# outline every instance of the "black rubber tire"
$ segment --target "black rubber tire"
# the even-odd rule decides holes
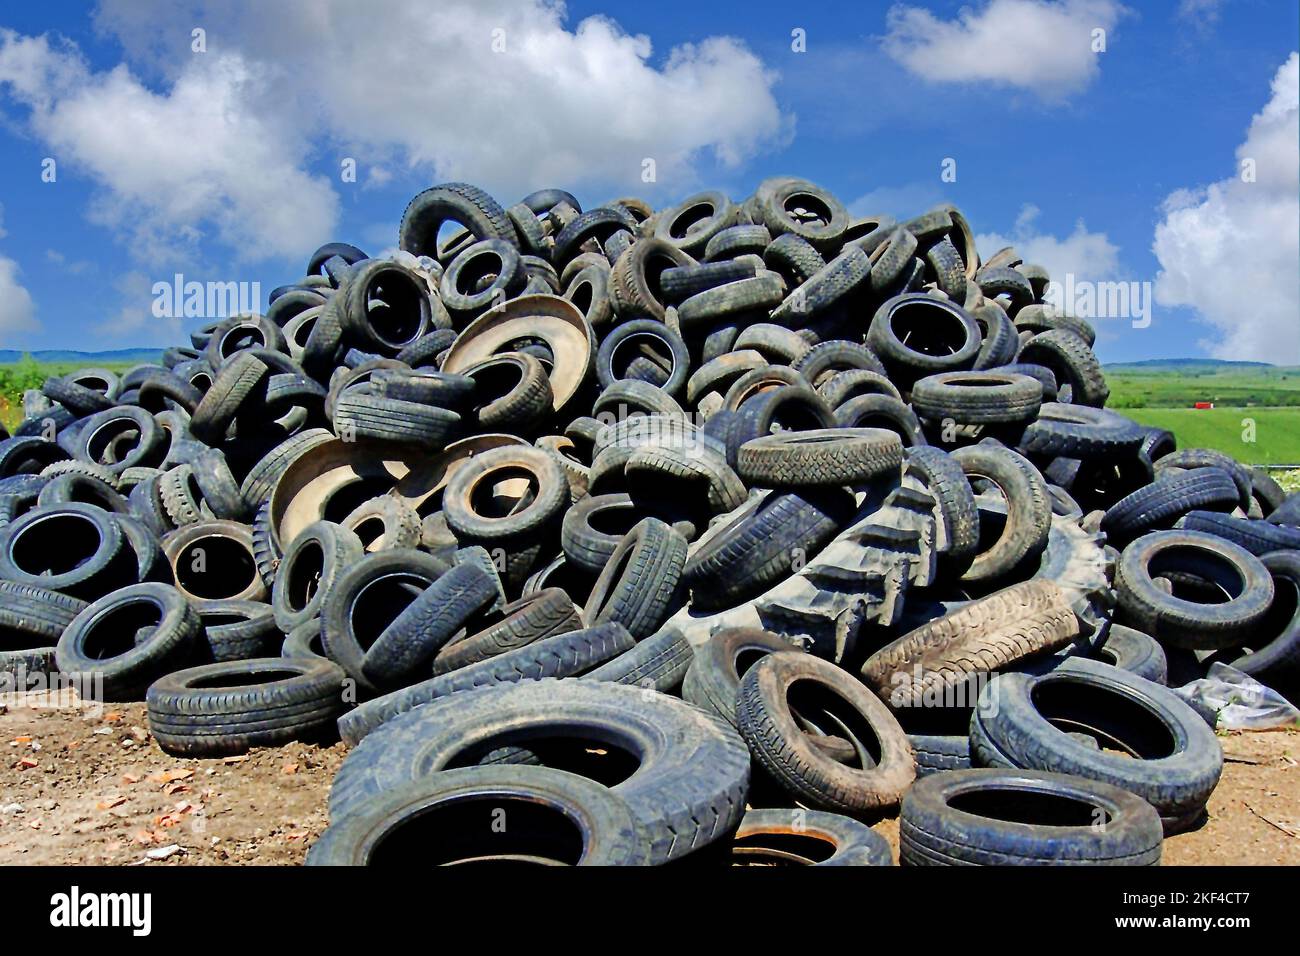
[[[167,435],[155,417],[137,406],[123,405],[96,414],[85,420],[75,439],[76,457],[80,460],[105,466],[115,475],[130,467],[158,465],[162,460],[167,448]],[[116,454],[114,437],[135,432],[134,443],[124,455]]]
[[[732,347],[734,351],[754,350],[761,354],[766,360],[774,364],[792,365],[810,350],[809,343],[799,336],[797,332],[772,323],[761,322],[746,326],[741,331]]]
[[[1057,773],[1022,770],[968,769],[930,775],[916,784],[903,799],[900,814],[900,861],[904,866],[1158,865],[1161,858],[1163,835],[1158,815],[1146,802],[1119,787]],[[1051,812],[1068,802],[1076,807],[1075,819],[1062,820]],[[987,813],[972,808],[972,797],[990,808]],[[961,808],[952,805],[957,798],[964,798]],[[1106,826],[1095,825],[1100,818]]]
[[[324,652],[320,618],[315,618],[295,628],[285,637],[281,649],[281,656],[289,658],[312,658],[329,659]]]
[[[1215,512],[1194,510],[1181,519],[1178,526],[1184,530],[1204,532],[1241,547],[1258,557],[1271,552],[1285,550],[1291,551],[1300,550],[1300,530],[1264,520],[1243,519]]]
[[[635,354],[637,340],[650,340],[658,345],[657,352],[667,360],[668,367],[663,381],[650,382],[668,395],[677,396],[685,388],[690,372],[690,356],[686,345],[681,336],[662,323],[651,319],[638,319],[619,324],[605,336],[598,351],[595,365],[598,380],[602,388],[608,388],[617,382],[635,378],[629,365],[616,361],[624,351]],[[662,362],[656,359],[655,366],[662,366]]]
[[[164,583],[142,583],[123,588],[86,606],[70,623],[58,641],[56,655],[58,670],[76,684],[84,700],[131,701],[144,699],[146,689],[159,677],[199,660],[205,652],[200,618],[180,592]]]
[[[1055,374],[1058,384],[1058,402],[1102,408],[1109,396],[1109,389],[1100,365],[1086,341],[1074,332],[1062,328],[1034,335],[1021,349],[1016,361],[1044,365]]]
[[[272,610],[266,603],[240,600],[191,601],[199,616],[212,661],[225,662],[266,657],[278,653],[283,643],[283,636],[276,626]]]
[[[137,581],[134,557],[129,551],[123,530],[115,516],[95,506],[81,503],[70,503],[51,507],[33,509],[0,527],[0,579],[57,591],[86,600],[94,600],[117,588]]]
[[[787,295],[771,312],[770,321],[776,324],[798,329],[807,326],[810,321],[823,316],[834,316],[837,311],[849,305],[857,294],[869,287],[872,275],[872,266],[867,254],[855,246],[849,246]]]
[[[620,493],[584,497],[565,512],[561,529],[561,544],[567,560],[574,566],[598,576],[607,564],[624,536],[639,519],[639,509],[629,494]],[[607,528],[612,513],[627,513],[626,530],[611,533],[595,528],[593,520]]]
[[[967,582],[990,582],[1005,577],[1036,558],[1046,546],[1050,528],[1052,508],[1045,481],[1037,469],[1021,455],[998,444],[981,443],[954,450],[950,455],[962,468],[968,479],[984,479],[998,486],[1007,503],[1006,523],[996,541],[976,555],[961,579]]]
[[[1051,580],[1030,579],[971,602],[896,639],[870,656],[860,669],[863,680],[894,709],[921,707],[930,699],[950,700],[991,673],[1012,667],[1024,659],[1061,648],[1078,635],[1080,625],[1064,591]]]
[[[743,444],[738,451],[737,472],[748,485],[769,488],[791,488],[852,485],[898,470],[903,460],[903,446],[897,433],[881,429],[857,429],[840,427],[783,433],[758,437]]]
[[[448,265],[439,282],[439,299],[451,313],[463,322],[522,292],[529,278],[517,249],[510,242],[494,239],[486,239],[478,241],[458,252]]]
[[[647,836],[626,802],[605,787],[571,773],[542,767],[488,766],[449,770],[395,788],[345,816],[338,815],[307,854],[307,866],[375,866],[404,862],[394,858],[393,849],[406,843],[393,835],[408,821],[418,819],[425,828],[440,820],[439,807],[455,807],[455,816],[432,834],[434,842],[408,857],[405,864],[477,862],[494,860],[538,862],[547,861],[592,866],[637,866],[651,863]],[[581,837],[576,851],[556,835],[560,818]],[[520,826],[503,834],[499,828],[500,815],[508,806],[511,819],[520,819]],[[470,816],[476,803],[481,805],[480,813]],[[544,807],[551,817],[539,817]]]
[[[649,238],[637,241],[617,259],[609,275],[608,292],[615,312],[621,321],[646,318],[663,322],[668,295],[660,283],[662,274],[669,269],[694,267],[696,263],[691,257],[666,241]]]
[[[760,595],[817,555],[849,522],[855,511],[853,496],[840,487],[832,486],[799,491],[773,492],[734,515],[693,549],[686,563],[682,578],[692,593],[692,606],[699,609],[723,609]]]
[[[998,370],[1002,372],[1012,372],[1006,367],[1014,362],[1021,346],[1015,325],[1001,308],[995,304],[987,303],[971,310],[971,314],[981,329],[982,343],[973,368],[977,370]],[[1054,376],[1052,381],[1044,384],[1045,391],[1044,400],[1056,400],[1056,387]]]
[[[1061,456],[1099,461],[1123,460],[1137,455],[1144,439],[1143,429],[1131,420],[1106,410],[1052,402],[1042,404],[1037,418],[1025,430],[1018,447],[1024,454],[1043,459]]]
[[[785,233],[776,237],[763,252],[764,261],[768,268],[782,275],[791,288],[801,285],[826,266],[826,261],[814,246],[805,239],[792,233]]]
[[[814,809],[826,809],[853,814],[874,812],[896,805],[915,778],[915,760],[905,733],[884,704],[843,669],[809,654],[780,652],[763,657],[742,677],[737,707],[738,726],[758,765],[797,800]],[[827,725],[817,728],[826,733],[850,736],[859,754],[858,767],[842,763],[825,754],[813,743],[794,715],[797,710],[804,724],[822,718]],[[820,697],[811,698],[790,700],[791,688],[798,683],[805,692],[815,687]],[[867,733],[874,737],[874,747],[859,738]]]
[[[114,401],[103,393],[60,377],[51,377],[46,379],[40,390],[51,401],[56,402],[78,416],[88,416],[112,408]]]
[[[1168,529],[1180,517],[1195,509],[1231,510],[1239,500],[1238,490],[1230,475],[1218,468],[1198,468],[1176,473],[1168,473],[1128,495],[1108,508],[1099,526],[1118,547],[1148,531]]]
[[[462,418],[456,412],[419,403],[394,400],[371,393],[370,386],[359,385],[348,388],[340,394],[333,412],[335,432],[347,440],[372,439],[436,450],[444,448],[461,430]]]
[[[944,531],[944,559],[954,573],[963,573],[979,550],[979,515],[971,487],[960,464],[952,459],[947,452],[928,446],[914,446],[905,451],[904,474],[914,473],[934,497]]]
[[[681,302],[678,308],[678,320],[683,330],[696,332],[724,322],[757,313],[765,314],[780,303],[785,294],[784,282],[778,275],[765,272],[755,276],[723,284],[695,294]]]
[[[1042,399],[1042,384],[1029,376],[992,372],[971,371],[942,373],[920,379],[912,386],[911,403],[914,411],[922,420],[937,421],[951,420],[959,424],[979,425],[996,424],[1017,424],[1031,421],[1037,417]]]
[[[1244,647],[1233,648],[1214,654],[1210,660],[1220,660],[1234,668],[1252,676],[1269,686],[1291,688],[1300,673],[1300,552],[1280,551],[1264,555],[1260,560],[1273,577],[1275,594],[1274,602],[1256,630],[1262,637],[1251,637]]]
[[[655,634],[636,643],[634,647],[583,675],[582,679],[634,685],[644,690],[653,690],[665,693],[674,693],[680,689],[685,675],[693,659],[693,648],[688,639],[673,626],[666,626]]]
[[[965,735],[909,734],[908,738],[913,748],[917,765],[917,779],[933,774],[957,770],[971,769],[970,738]]]
[[[768,654],[782,652],[802,652],[801,646],[775,633],[758,628],[735,627],[723,629],[713,634],[695,650],[693,659],[682,682],[682,697],[702,710],[711,713],[738,728],[737,703],[741,680],[753,664]]]
[[[583,612],[583,619],[591,625],[618,623],[624,626],[634,638],[645,638],[656,632],[667,618],[683,601],[682,577],[687,558],[687,540],[668,524],[654,518],[646,518],[636,524],[620,542],[597,579]]]
[[[1161,685],[1168,684],[1168,664],[1165,652],[1161,645],[1146,633],[1113,622],[1106,629],[1104,639],[1100,646],[1094,647],[1087,643],[1071,645],[1062,656],[1084,656],[1099,660]]]
[[[748,785],[750,756],[734,729],[674,698],[608,682],[542,680],[475,691],[439,701],[390,722],[361,743],[343,763],[330,794],[331,817],[346,817],[382,792],[458,764],[496,762],[520,743],[535,755],[547,745],[569,746],[576,738],[590,746],[609,746],[637,761],[634,771],[609,789],[624,799],[650,835],[652,860],[662,862],[688,854],[731,832],[739,821]]]
[[[526,434],[552,411],[553,394],[548,375],[541,361],[531,355],[516,352],[499,354],[465,368],[456,376],[443,376],[444,379],[466,379],[475,396],[468,404],[472,405],[473,417],[479,429],[487,431]],[[445,400],[432,402],[448,407],[455,407]]]
[[[387,721],[437,698],[478,687],[551,677],[563,678],[583,674],[631,649],[635,641],[621,624],[608,623],[547,637],[475,664],[458,669],[364,703],[339,719],[339,729],[343,740],[352,746]]]
[[[130,514],[130,507],[125,497],[115,490],[115,484],[93,476],[76,472],[67,472],[53,478],[39,490],[35,503],[36,507],[48,507],[77,502],[90,504],[112,513],[124,515]]]
[[[911,293],[894,297],[881,305],[873,317],[866,338],[866,343],[889,371],[891,378],[905,393],[917,379],[938,373],[971,369],[982,345],[980,330],[974,319],[955,303],[940,300],[923,293]],[[938,324],[941,320],[946,327],[942,336],[938,336]],[[930,334],[933,338],[917,337],[919,332]]]
[[[732,260],[725,260],[688,266],[677,266],[663,270],[659,277],[659,283],[665,302],[676,305],[699,293],[721,286],[753,278],[758,272],[752,263]]]
[[[32,681],[56,672],[55,647],[67,627],[87,606],[86,602],[46,588],[4,580],[0,580],[0,635],[4,636],[0,649],[0,686],[6,691],[27,689]]]
[[[1274,598],[1273,580],[1262,563],[1242,547],[1212,535],[1196,531],[1156,531],[1137,538],[1124,549],[1116,566],[1115,584],[1118,600],[1117,619],[1154,637],[1165,645],[1210,650],[1241,644],[1248,639],[1265,616]],[[1156,584],[1155,578],[1180,571],[1217,584],[1229,598],[1218,597],[1209,604],[1168,593]]]
[[[203,665],[165,675],[148,688],[147,700],[150,733],[165,753],[188,757],[214,757],[240,754],[259,746],[276,746],[295,739],[323,736],[343,705],[344,672],[335,663],[317,658],[268,657]]]
[[[271,590],[271,603],[277,625],[287,635],[303,624],[320,616],[323,603],[341,575],[364,556],[364,547],[356,534],[345,527],[326,521],[318,521],[304,528],[291,542],[281,558]]]
[[[927,445],[920,420],[909,406],[895,397],[884,394],[860,394],[847,400],[834,409],[834,420],[839,427],[888,429],[896,433],[905,447],[912,448]]]
[[[849,341],[832,339],[820,342],[810,348],[792,364],[792,368],[804,376],[808,383],[819,389],[840,373],[850,371],[865,371],[885,376],[887,371],[874,353],[865,345]]]
[[[209,520],[188,525],[165,536],[162,545],[176,587],[188,598],[195,600],[232,599],[262,601],[266,598],[266,587],[257,567],[250,527],[236,522]]]
[[[755,395],[745,400],[737,410],[726,437],[726,462],[734,468],[738,460],[739,448],[748,441],[780,431],[799,431],[813,429],[833,428],[837,423],[831,410],[818,393],[808,386],[791,385],[778,387]]]
[[[437,367],[437,357],[451,347],[456,338],[456,332],[451,329],[438,328],[406,345],[394,357],[414,370]]]
[[[1197,821],[1223,770],[1223,751],[1213,731],[1198,713],[1166,688],[1103,662],[1071,657],[1043,675],[1001,674],[982,689],[971,724],[971,743],[976,765],[1052,771],[1109,783],[1141,796],[1159,812],[1166,834],[1176,832]],[[1112,749],[1101,750],[1072,737],[1072,732],[1084,731]]]
[[[192,413],[190,428],[196,437],[209,444],[215,446],[223,440],[230,425],[246,405],[255,404],[264,393],[270,370],[265,363],[252,354],[246,352],[235,355],[220,368],[214,380]]]
[[[893,866],[893,855],[888,840],[864,823],[846,816],[818,811],[773,809],[752,809],[747,811],[730,844],[730,859],[733,866],[811,865],[820,866]]]
[[[432,674],[436,676],[483,661],[542,639],[580,629],[582,625],[581,617],[571,598],[561,588],[551,587],[523,597],[501,608],[501,619],[478,632],[449,642],[433,659]]]
[[[26,474],[35,475],[51,464],[71,458],[70,454],[58,444],[35,435],[27,436],[21,435],[0,440],[0,479]]]
[[[837,373],[818,387],[818,391],[832,408],[837,408],[853,398],[865,395],[884,395],[901,401],[901,394],[886,375],[863,369],[852,369]]]
[[[240,521],[246,520],[248,516],[247,505],[240,493],[239,484],[235,479],[224,454],[219,449],[211,448],[201,453],[189,463],[202,497],[217,518]]]
[[[436,579],[395,617],[366,651],[362,668],[367,680],[377,687],[397,687],[417,672],[427,671],[437,653],[474,615],[488,607],[497,599],[499,582],[492,579],[480,568],[472,564],[462,564],[453,567]]]
[[[432,187],[421,192],[412,199],[404,211],[399,229],[398,247],[415,255],[439,259],[438,232],[446,222],[460,223],[477,239],[498,239],[513,243],[516,239],[514,229],[500,204],[478,187],[463,183],[453,182]]]
[[[384,631],[421,592],[448,570],[447,564],[434,556],[413,550],[398,549],[382,551],[367,555],[344,569],[335,580],[332,588],[325,592],[321,608],[323,643],[327,656],[340,665],[361,688],[373,692],[374,686],[365,675],[363,665],[366,652]]]

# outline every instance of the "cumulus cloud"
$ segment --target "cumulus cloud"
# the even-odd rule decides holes
[[[1153,250],[1160,264],[1155,291],[1158,304],[1192,307],[1216,334],[1202,344],[1216,357],[1300,364],[1300,180],[1300,53],[1293,53],[1273,76],[1270,100],[1252,120],[1244,142],[1236,150],[1238,174],[1203,188],[1177,190],[1164,200],[1164,219],[1156,226]]]
[[[992,0],[981,8],[963,7],[955,20],[941,20],[926,8],[895,4],[887,13],[887,32],[883,44],[886,52],[917,76],[932,82],[982,83],[1022,89],[1051,102],[1086,88],[1099,74],[1098,54],[1093,50],[1093,30],[1101,28],[1109,33],[1127,10],[1116,0]]]
[[[47,37],[28,38],[7,31],[0,35],[0,83],[8,86],[14,98],[30,109],[30,129],[50,148],[55,159],[87,173],[101,188],[89,212],[93,221],[123,232],[143,259],[161,259],[193,246],[209,228],[242,259],[305,252],[332,228],[338,201],[326,181],[303,172],[296,163],[301,143],[250,108],[264,80],[261,68],[236,54],[197,57],[166,93],[151,92],[124,64],[106,72],[92,72],[75,50],[54,46]]]
[[[434,7],[421,0],[366,5],[347,0],[222,0],[104,0],[96,14],[97,29],[120,42],[129,61],[105,72],[93,72],[75,47],[44,37],[0,33],[0,87],[30,111],[30,128],[61,157],[88,171],[104,189],[92,213],[99,222],[130,229],[132,241],[149,255],[215,230],[221,241],[246,257],[299,254],[329,235],[337,219],[341,184],[310,172],[312,159],[336,177],[340,159],[355,157],[362,184],[383,187],[402,167],[430,180],[464,178],[486,185],[509,203],[525,190],[548,184],[651,190],[641,179],[644,159],[654,159],[659,184],[687,187],[702,161],[733,167],[787,135],[790,128],[771,92],[775,76],[740,41],[719,35],[675,47],[657,59],[649,36],[627,34],[613,20],[595,15],[569,27],[563,5],[545,0],[449,0]],[[191,52],[191,29],[205,28],[207,52]]]
[[[36,331],[41,327],[35,316],[35,305],[29,292],[20,283],[18,279],[19,268],[17,263],[12,259],[0,255],[0,338],[0,343],[12,335]]]
[[[1038,206],[1026,205],[1021,209],[1011,234],[987,233],[976,235],[976,245],[984,259],[1003,248],[1012,245],[1025,261],[1045,266],[1054,282],[1063,281],[1065,274],[1072,274],[1076,280],[1091,282],[1106,281],[1117,277],[1120,271],[1119,250],[1104,233],[1090,232],[1082,219],[1077,221],[1072,232],[1062,237],[1038,231],[1035,224],[1039,213]]]

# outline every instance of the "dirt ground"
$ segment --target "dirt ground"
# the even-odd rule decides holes
[[[327,824],[326,799],[330,783],[346,752],[341,744],[327,747],[298,743],[223,760],[178,759],[165,755],[149,736],[143,704],[110,705],[86,712],[69,705],[51,708],[43,695],[27,695],[23,706],[11,704],[0,715],[0,865],[28,864],[173,865],[200,864],[301,864],[307,849]],[[1210,801],[1208,821],[1197,830],[1165,841],[1165,864],[1300,865],[1300,732],[1231,733],[1222,737],[1227,762],[1222,780]],[[897,821],[888,819],[877,826],[897,848]]]

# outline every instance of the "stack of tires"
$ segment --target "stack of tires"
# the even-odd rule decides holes
[[[1197,824],[1223,765],[1211,724],[1163,686],[1223,660],[1286,690],[1296,669],[1300,507],[1262,473],[1111,412],[1089,325],[1046,304],[1048,274],[1005,248],[982,261],[965,217],[948,205],[907,220],[855,216],[813,182],[767,179],[743,203],[706,191],[660,211],[629,197],[587,210],[567,191],[545,188],[506,208],[473,185],[447,182],[416,195],[402,215],[397,253],[377,258],[343,242],[320,247],[300,280],[272,291],[265,313],[214,320],[152,365],[55,377],[24,400],[29,417],[0,446],[0,673],[22,688],[61,677],[101,700],[147,700],[152,734],[167,752],[204,757],[337,734],[353,747],[331,792],[331,826],[309,855],[314,864],[498,859],[642,865],[680,859],[775,863],[885,864],[892,856],[869,823],[900,812],[903,863],[1155,863],[1165,834]]]

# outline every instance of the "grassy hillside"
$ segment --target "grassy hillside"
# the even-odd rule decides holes
[[[1105,374],[1112,393],[1108,406],[1118,409],[1154,408],[1189,408],[1197,401],[1209,401],[1219,405],[1239,407],[1260,406],[1300,406],[1300,368],[1256,365],[1244,363],[1213,363],[1208,365],[1182,364],[1153,366],[1125,365],[1106,367]]]

